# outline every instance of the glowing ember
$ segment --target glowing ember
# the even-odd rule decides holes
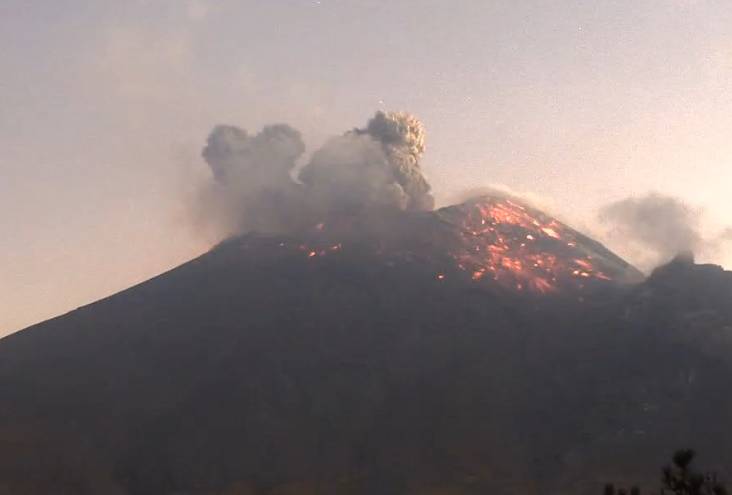
[[[593,259],[578,248],[577,233],[554,220],[508,199],[491,199],[473,203],[461,218],[461,247],[451,254],[461,270],[468,271],[473,281],[491,280],[518,291],[528,290],[540,293],[550,292],[575,279],[610,280],[607,276],[594,266]]]
[[[322,257],[342,250],[342,243],[337,243],[335,244],[322,246],[314,246],[307,244],[301,244],[296,248],[305,254],[307,258],[312,259],[316,257]],[[284,243],[280,243],[281,248],[287,245]]]
[[[427,262],[439,261],[433,276],[438,282],[454,276],[469,283],[499,285],[513,291],[544,294],[559,291],[591,288],[617,277],[623,281],[626,264],[601,246],[554,219],[536,210],[505,197],[485,197],[464,204],[435,211],[436,223],[419,216],[419,222],[430,221],[425,229],[406,228],[401,232],[401,226],[425,226],[419,223],[394,224],[397,228],[387,228],[388,222],[377,221],[376,226],[384,236],[372,236],[368,228],[373,228],[368,217],[348,216],[330,218],[327,223],[319,223],[311,227],[306,242],[298,245],[279,244],[295,248],[307,259],[314,260],[344,251],[342,240],[352,242],[357,251],[368,245],[375,255],[389,257],[388,263],[394,263],[394,259],[412,262],[421,259]],[[445,253],[454,262],[454,266],[445,266]],[[431,247],[437,250],[424,250]]]

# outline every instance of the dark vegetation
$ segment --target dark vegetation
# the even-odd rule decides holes
[[[665,466],[662,471],[660,491],[652,492],[662,495],[725,495],[729,493],[724,484],[720,481],[716,472],[705,472],[696,471],[691,465],[696,455],[694,451],[689,449],[676,451],[672,459],[672,464]],[[603,495],[641,495],[642,491],[636,486],[626,489],[622,488],[616,489],[614,484],[606,484]]]

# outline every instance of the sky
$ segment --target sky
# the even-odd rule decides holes
[[[680,199],[698,212],[704,235],[712,238],[732,223],[732,3],[727,0],[398,0],[386,1],[354,0],[0,0],[0,336],[84,305],[154,276],[206,251],[219,239],[190,222],[190,197],[209,172],[199,154],[208,133],[215,124],[234,124],[256,133],[265,124],[285,122],[301,131],[310,152],[331,136],[364,124],[377,109],[410,111],[425,123],[428,147],[423,166],[441,206],[449,203],[467,189],[499,184],[541,200],[551,212],[581,230],[603,237],[597,214],[608,204],[652,192]],[[706,259],[732,268],[732,253],[726,246],[703,254]],[[631,257],[622,242],[608,238],[609,246]]]

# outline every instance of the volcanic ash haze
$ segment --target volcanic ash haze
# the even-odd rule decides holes
[[[476,283],[495,283],[511,290],[550,293],[564,286],[579,289],[605,282],[625,282],[640,279],[638,272],[602,246],[509,194],[496,192],[471,199],[460,205],[440,210],[432,219],[447,224],[450,228],[414,227],[414,218],[432,211],[434,204],[430,185],[422,173],[420,161],[425,149],[425,131],[421,121],[405,112],[379,112],[366,125],[331,139],[315,152],[293,180],[297,161],[305,149],[299,132],[284,124],[269,126],[253,136],[235,126],[217,126],[210,135],[203,156],[211,168],[213,179],[204,196],[212,213],[222,218],[234,235],[254,231],[267,234],[288,234],[313,241],[294,244],[311,258],[341,250],[348,241],[376,242],[382,250],[386,244],[413,254],[431,243],[439,253],[446,253],[449,260],[436,276],[443,280],[453,267]],[[422,239],[423,246],[414,246],[415,239]]]
[[[704,258],[716,258],[728,246],[732,236],[732,229],[728,228],[714,236],[706,233],[702,227],[705,212],[701,209],[691,207],[678,198],[657,193],[650,193],[640,197],[631,197],[608,204],[599,211],[599,219],[609,230],[605,236],[609,242],[618,244],[618,249],[624,251],[634,259],[639,266],[649,272],[654,268],[671,260],[679,254],[688,257],[698,255]]]
[[[253,135],[233,126],[216,126],[202,152],[213,173],[203,197],[207,210],[228,226],[231,237],[197,259],[126,291],[0,340],[0,459],[0,494],[254,495],[333,493],[350,495],[439,493],[574,494],[600,493],[602,483],[625,475],[643,481],[672,448],[691,443],[730,466],[732,398],[722,392],[732,378],[731,306],[732,273],[679,260],[632,286],[641,274],[603,246],[517,198],[497,192],[434,211],[430,187],[419,168],[425,140],[422,125],[408,114],[380,112],[363,127],[327,141],[292,179],[305,147],[298,132],[287,125],[272,125]]]
[[[724,393],[732,377],[731,307],[732,273],[679,261],[632,288],[616,284],[631,268],[594,241],[511,197],[487,196],[435,211],[380,210],[338,215],[296,233],[243,235],[230,238],[199,258],[129,290],[0,340],[0,386],[5,398],[0,409],[0,494],[258,495],[332,493],[348,495],[445,493],[527,495],[601,493],[602,483],[622,476],[655,484],[656,465],[674,448],[691,443],[730,466],[732,397]]]
[[[213,174],[213,180],[202,192],[199,205],[210,219],[220,225],[230,234],[257,231],[267,233],[299,232],[335,214],[356,213],[377,209],[421,211],[432,210],[434,203],[430,186],[420,169],[420,159],[425,149],[424,127],[420,121],[407,113],[378,111],[363,129],[355,129],[332,139],[315,152],[293,180],[297,161],[305,149],[300,133],[291,127],[283,124],[265,127],[260,133],[251,136],[244,130],[234,126],[224,125],[215,127],[209,136],[203,155]]]

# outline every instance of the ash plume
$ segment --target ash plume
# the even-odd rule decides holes
[[[366,134],[381,143],[393,173],[395,181],[401,186],[407,197],[407,209],[420,210],[431,210],[434,206],[434,200],[430,192],[430,186],[422,174],[419,161],[425,150],[425,132],[422,123],[412,115],[402,112],[391,112],[387,113],[379,111],[369,122],[365,131],[356,131]]]
[[[420,168],[420,161],[425,149],[425,134],[423,124],[412,115],[401,112],[378,112],[363,129],[358,128],[327,141],[300,171],[296,181],[293,176],[297,160],[306,150],[298,130],[284,124],[269,126],[252,136],[239,127],[222,125],[214,128],[202,153],[213,174],[213,181],[207,185],[201,196],[205,211],[230,234],[256,230],[262,232],[292,232],[316,223],[329,215],[344,211],[354,213],[376,209],[430,210],[435,206],[429,185]]]
[[[732,238],[732,229],[725,230],[721,235],[709,238],[704,235],[701,226],[704,214],[703,210],[691,207],[680,199],[656,193],[651,193],[641,197],[630,197],[607,205],[600,210],[599,219],[609,230],[606,234],[610,242],[615,242],[618,246],[625,245],[628,256],[636,259],[637,264],[648,270],[679,256],[692,257],[696,255],[709,256],[718,251],[722,244]]]
[[[235,183],[253,188],[280,185],[289,178],[289,172],[294,166],[296,160],[306,149],[299,132],[287,125],[280,124],[265,127],[259,134],[250,137],[246,131],[234,126],[216,126],[209,136],[202,155],[211,168],[216,181],[223,184]]]
[[[278,232],[290,230],[297,222],[298,205],[301,201],[299,187],[289,176],[298,159],[306,149],[299,132],[288,125],[278,124],[263,128],[258,134],[251,136],[244,130],[234,126],[217,125],[210,134],[202,154],[211,169],[214,181],[206,185],[201,195],[202,206],[208,216],[212,217],[229,233],[242,232],[251,230]]]
[[[329,211],[345,208],[350,210],[368,208],[372,206],[392,207],[402,210],[430,210],[435,207],[429,184],[422,174],[419,161],[425,149],[423,124],[413,116],[400,112],[385,113],[380,111],[368,123],[365,129],[357,129],[330,140],[319,150],[314,153],[311,160],[301,171],[300,179],[310,191],[313,198],[319,198],[321,208]]]

